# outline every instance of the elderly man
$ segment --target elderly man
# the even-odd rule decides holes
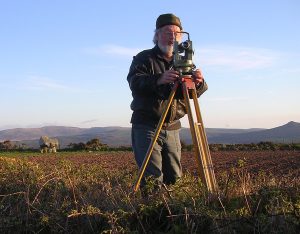
[[[174,41],[181,41],[182,35],[182,27],[180,19],[173,14],[161,14],[156,21],[156,28],[153,40],[155,46],[151,49],[145,50],[134,56],[127,78],[132,93],[133,99],[131,106],[133,112],[131,120],[132,126],[132,145],[136,161],[139,167],[141,167],[151,141],[163,111],[165,107],[172,88],[172,83],[178,80],[180,75],[178,71],[172,69],[173,65],[173,49]],[[141,186],[145,186],[145,178],[152,177],[156,179],[159,183],[174,184],[178,178],[182,176],[181,157],[181,146],[179,134],[181,126],[180,119],[186,114],[186,110],[183,98],[180,89],[176,94],[154,147],[153,151],[147,166]],[[203,78],[201,71],[198,69],[193,72],[193,78],[197,88],[197,93],[199,97],[207,88],[207,86]]]

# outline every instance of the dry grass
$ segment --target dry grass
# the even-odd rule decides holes
[[[241,159],[237,160],[235,165],[217,173],[220,192],[219,196],[212,196],[207,193],[201,182],[193,175],[193,171],[186,170],[185,175],[179,182],[172,186],[156,190],[151,180],[147,187],[147,197],[132,193],[132,184],[136,176],[136,169],[132,161],[122,161],[122,167],[110,167],[105,164],[97,163],[96,157],[103,160],[108,159],[108,154],[91,155],[92,163],[83,163],[82,155],[65,153],[47,161],[48,156],[36,154],[0,156],[0,231],[4,233],[35,232],[92,233],[147,233],[151,232],[174,233],[298,233],[299,229],[300,205],[300,178],[294,176],[294,171],[279,177],[263,171],[253,173],[248,169],[247,160]],[[111,157],[120,163],[120,153],[109,153]]]

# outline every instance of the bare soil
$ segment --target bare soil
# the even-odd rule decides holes
[[[238,161],[241,160],[245,161],[244,167],[252,174],[256,174],[261,171],[271,174],[276,177],[282,177],[287,175],[299,178],[300,174],[300,151],[281,151],[225,151],[211,152],[212,161],[214,165],[214,169],[217,176],[225,171],[229,171],[233,167],[237,167]],[[94,152],[90,153],[86,152],[79,153],[77,152],[50,154],[43,154],[28,157],[29,160],[47,166],[54,166],[61,160],[69,160],[76,165],[101,165],[104,169],[111,170],[120,170],[133,171],[138,169],[135,163],[133,153],[124,151],[125,152]],[[194,174],[197,174],[197,164],[193,152],[182,152],[182,164],[184,172],[188,171]]]

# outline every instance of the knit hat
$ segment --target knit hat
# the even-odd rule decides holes
[[[164,26],[169,25],[174,25],[178,26],[182,31],[182,26],[179,18],[173,14],[163,14],[159,16],[156,21],[156,29],[158,29]]]

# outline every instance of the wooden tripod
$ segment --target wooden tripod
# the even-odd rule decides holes
[[[182,75],[181,78],[181,82],[183,93],[184,101],[186,105],[190,128],[191,133],[194,146],[195,156],[198,168],[198,174],[210,193],[215,194],[217,193],[218,189],[214,172],[213,164],[211,158],[209,147],[200,111],[199,103],[198,102],[195,84],[192,79],[191,75]],[[142,178],[150,158],[155,144],[158,138],[160,132],[177,89],[179,85],[179,80],[174,85],[167,101],[167,105],[161,117],[157,127],[153,138],[150,144],[145,157],[142,165],[139,171],[138,177],[136,182],[133,187],[134,193],[138,191],[140,184]],[[194,119],[190,102],[192,99],[194,104],[194,109],[196,117],[196,122]]]

